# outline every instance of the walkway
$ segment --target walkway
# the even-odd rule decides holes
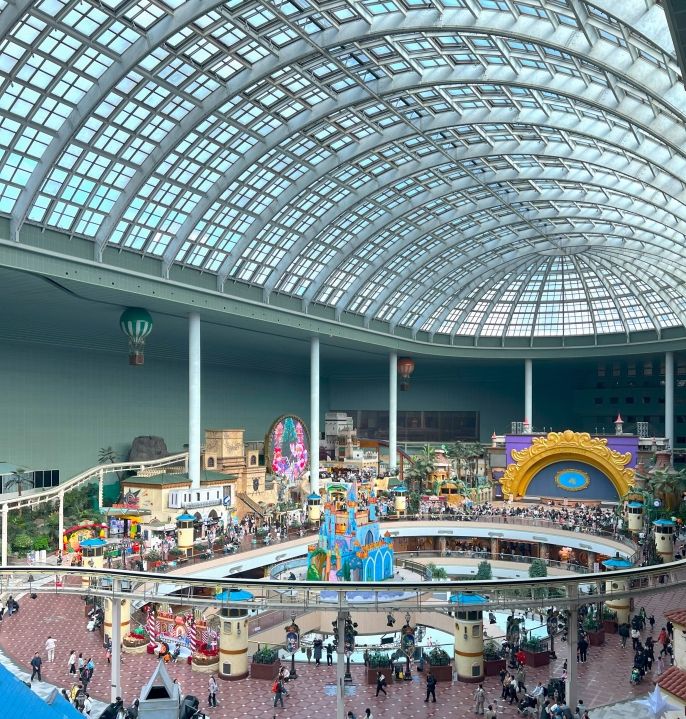
[[[22,598],[20,612],[0,622],[0,646],[20,667],[25,667],[36,649],[42,653],[45,640],[50,633],[57,641],[56,663],[45,666],[44,677],[51,684],[68,688],[67,655],[72,648],[94,658],[96,669],[90,688],[93,696],[104,701],[109,700],[109,679],[101,634],[86,632],[85,605],[78,597],[42,594],[35,600]],[[389,686],[389,697],[374,698],[373,687],[363,684],[363,667],[354,666],[348,707],[359,717],[368,705],[377,719],[414,719],[425,715],[433,719],[466,719],[472,716],[473,685],[459,683],[438,687],[439,703],[426,706],[423,702],[423,678],[418,674],[412,683]],[[652,688],[648,680],[638,687],[630,686],[629,677],[633,654],[630,648],[621,649],[617,635],[612,635],[603,648],[591,648],[589,663],[579,667],[579,695],[590,709],[642,695]],[[291,685],[291,696],[286,701],[286,709],[275,712],[289,719],[305,719],[335,716],[334,668],[298,664],[299,679]],[[213,719],[271,719],[274,715],[269,682],[249,679],[235,682],[220,682],[219,707],[208,714]],[[124,654],[122,670],[123,695],[128,704],[135,698],[155,667],[152,656]],[[178,679],[184,692],[206,700],[207,675],[191,671],[189,665],[181,663],[170,667],[170,674]],[[645,604],[646,610],[655,614],[657,632],[662,624],[662,610],[686,605],[686,589],[666,595],[652,597]],[[539,680],[546,682],[550,675],[560,675],[562,662],[560,658],[552,666],[528,671],[527,684],[531,686]],[[497,678],[488,678],[484,684],[490,699],[500,697]],[[498,705],[498,718],[513,719],[518,717],[514,707]],[[564,650],[564,644],[558,643],[558,655]]]

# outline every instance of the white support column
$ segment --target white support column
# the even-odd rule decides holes
[[[98,485],[98,508],[101,509],[103,508],[103,503],[104,481],[104,470],[100,468],[99,472]]]
[[[61,552],[63,550],[64,534],[64,491],[60,491],[58,499],[58,552]]]
[[[524,385],[524,421],[528,423],[531,430],[533,427],[533,394],[532,389],[533,385],[532,376],[532,359],[525,359],[525,364],[524,368],[525,372]]]
[[[337,698],[336,707],[336,719],[346,719],[345,702],[345,626],[346,612],[339,610],[337,614],[337,631],[338,635],[337,650],[336,681],[337,692],[336,693]]]
[[[566,698],[566,702],[573,712],[577,704],[577,668],[576,653],[578,638],[578,609],[574,606],[570,611],[568,619],[567,663],[568,670],[565,690]]]
[[[672,453],[670,456],[670,462],[673,463],[673,454],[675,438],[674,433],[674,353],[671,351],[665,353],[665,436],[669,443],[669,448]]]
[[[200,315],[194,312],[189,314],[189,442],[188,475],[193,489],[198,489],[200,485],[200,456],[201,434],[201,356],[200,333]]]
[[[319,447],[320,425],[320,342],[319,337],[311,337],[310,396],[310,492],[319,494]]]
[[[389,356],[389,469],[392,474],[397,467],[397,360],[397,352],[391,352]]]
[[[2,537],[1,560],[1,566],[6,567],[8,563],[8,514],[9,510],[7,504],[3,504],[2,509]]]
[[[113,587],[112,614],[111,642],[112,640],[111,659],[111,702],[115,701],[117,697],[121,697],[121,644],[122,640],[121,631],[121,599],[117,596],[121,590],[121,581],[117,579],[113,579]]]

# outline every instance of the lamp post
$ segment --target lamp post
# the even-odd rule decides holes
[[[346,661],[346,665],[344,677],[344,683],[348,684],[352,684],[352,677],[350,669],[350,665],[351,651],[346,649],[345,653]]]
[[[295,622],[295,616],[294,612],[291,616],[291,624],[285,628],[287,641],[286,643],[287,649],[291,654],[291,663],[289,679],[297,679],[297,675],[295,665],[295,654],[299,647],[299,627]]]

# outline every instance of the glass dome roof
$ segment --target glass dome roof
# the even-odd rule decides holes
[[[187,0],[0,0],[0,214],[10,218],[10,238],[20,243],[30,225],[92,240],[95,260],[107,263],[108,251],[136,253],[157,260],[163,278],[185,267],[216,276],[217,289],[230,294],[239,284],[258,287],[265,303],[278,294],[295,298],[304,313],[328,307],[342,323],[356,316],[363,324],[452,337],[488,338],[587,337],[655,331],[686,325],[684,270],[686,211],[686,101],[662,8],[644,0],[584,2],[580,0]]]

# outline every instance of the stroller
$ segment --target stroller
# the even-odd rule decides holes
[[[642,674],[639,668],[634,666],[631,671],[630,680],[631,685],[637,685],[641,683],[642,679]]]
[[[179,708],[179,719],[210,719],[199,708],[200,703],[197,697],[190,695],[186,695],[183,699],[183,701]]]

